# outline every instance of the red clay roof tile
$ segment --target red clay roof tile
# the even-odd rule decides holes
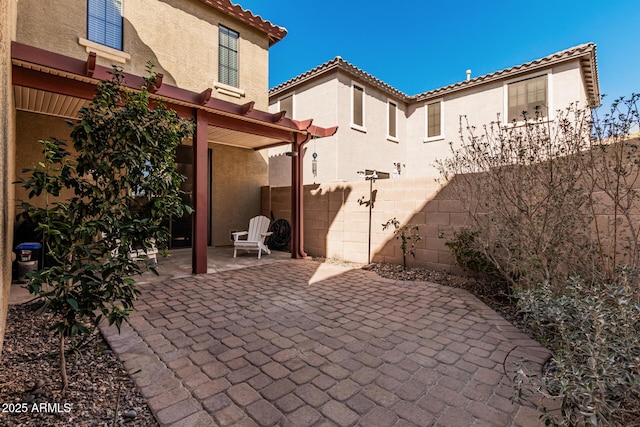
[[[269,44],[270,46],[276,43],[285,37],[288,31],[284,28],[273,24],[268,20],[264,20],[261,16],[253,14],[250,10],[244,9],[239,5],[231,3],[229,0],[200,0],[204,3],[259,30],[260,30],[267,34],[269,38]]]

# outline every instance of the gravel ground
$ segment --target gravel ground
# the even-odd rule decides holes
[[[5,426],[154,426],[158,425],[148,407],[116,356],[110,350],[97,331],[89,343],[78,351],[67,352],[67,366],[69,389],[66,395],[62,396],[58,359],[58,340],[48,328],[51,319],[50,315],[39,316],[34,314],[37,304],[10,305],[2,357],[0,361],[0,425]],[[79,338],[66,343],[68,350],[79,343]]]

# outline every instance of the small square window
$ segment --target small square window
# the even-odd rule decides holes
[[[516,121],[521,121],[525,118],[530,119],[538,117],[546,117],[548,114],[547,89],[547,76],[544,75],[508,84],[508,109],[507,118],[509,122]]]

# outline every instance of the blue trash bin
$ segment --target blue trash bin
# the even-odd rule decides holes
[[[26,274],[39,270],[41,257],[42,245],[36,242],[25,242],[16,246],[15,250],[18,267],[18,282],[26,282]]]

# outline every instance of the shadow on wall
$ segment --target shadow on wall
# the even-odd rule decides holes
[[[423,178],[401,178],[389,180],[377,180],[372,187],[375,198],[369,223],[369,208],[370,192],[369,181],[362,181],[305,186],[304,204],[305,232],[305,252],[315,256],[333,257],[366,264],[369,251],[369,227],[371,223],[371,261],[402,264],[402,253],[399,240],[395,239],[392,229],[383,230],[382,224],[395,217],[403,224],[417,225],[422,239],[416,246],[415,257],[407,257],[407,265],[420,266],[438,270],[452,271],[456,269],[450,252],[441,236],[450,234],[451,230],[464,225],[466,220],[462,205],[431,177]],[[283,217],[290,218],[290,187],[267,188],[263,189],[263,206],[270,206],[276,218]]]
[[[150,62],[154,65],[154,72],[161,74],[163,74],[163,83],[173,85],[177,85],[174,77],[160,62],[158,57],[151,47],[142,41],[136,28],[129,20],[123,19],[123,25],[124,31],[128,38],[131,38],[128,41],[134,50],[135,54],[134,60],[136,65],[131,71],[133,73],[144,77],[148,76],[145,69],[147,63]]]
[[[425,180],[421,179],[410,180],[398,179],[393,182],[392,188],[380,188],[380,197],[389,202],[387,209],[381,212],[385,217],[384,222],[394,217],[398,219],[402,225],[417,226],[422,240],[415,245],[415,257],[407,256],[407,266],[425,267],[434,270],[452,272],[460,272],[449,249],[445,244],[448,237],[452,235],[453,230],[463,227],[467,222],[467,216],[460,201],[455,199],[447,188],[438,184],[433,177]],[[393,230],[382,231],[382,223],[374,223],[375,244],[372,248],[372,261],[394,264],[402,264],[403,258],[401,247],[401,241],[393,235]],[[389,210],[391,203],[395,206],[393,211]]]
[[[335,243],[341,241],[345,231],[344,214],[344,206],[353,191],[350,185],[336,184],[330,187],[316,184],[304,186],[304,250],[310,255],[315,256],[344,258],[342,246]],[[275,220],[284,219],[291,223],[291,187],[262,187],[262,214],[269,217],[273,216]]]

